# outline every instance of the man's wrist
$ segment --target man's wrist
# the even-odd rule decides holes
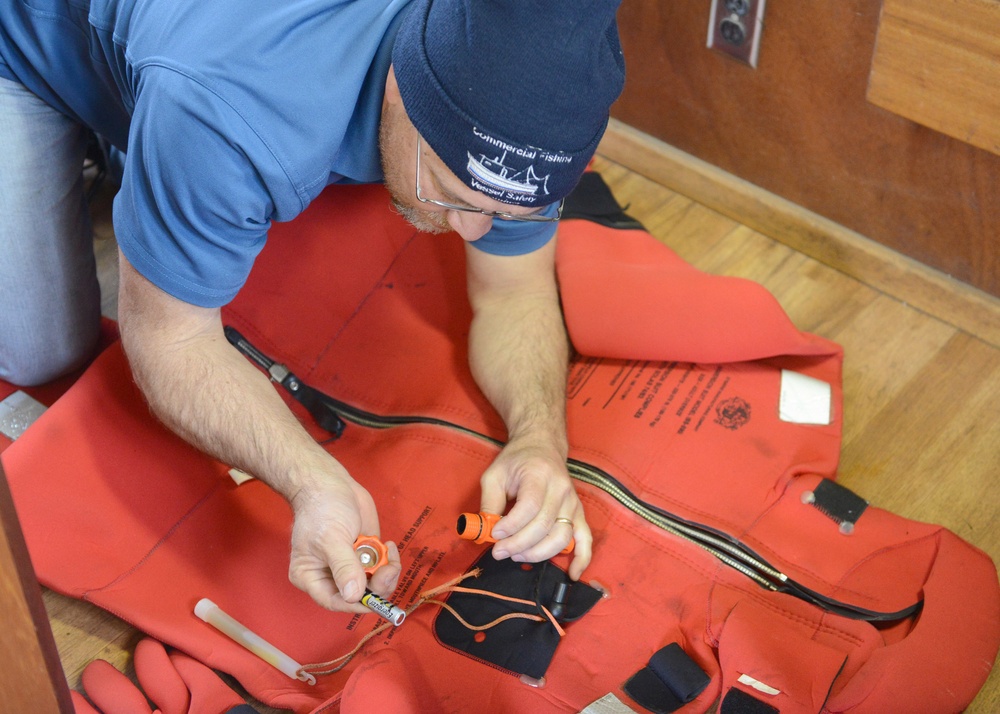
[[[550,450],[561,459],[565,460],[568,455],[568,441],[565,429],[558,426],[550,425],[546,427],[528,427],[512,430],[509,436],[508,445],[514,445],[520,448],[530,448],[542,451]]]
[[[343,467],[332,457],[323,452],[321,458],[309,458],[284,474],[271,486],[292,506],[293,510],[298,511],[331,485],[337,482],[352,482],[351,477]]]

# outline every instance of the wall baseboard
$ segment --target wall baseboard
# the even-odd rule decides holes
[[[973,335],[994,346],[1000,347],[1000,299],[940,272],[770,192],[733,175],[612,118],[598,151],[600,155],[844,273],[917,309]]]

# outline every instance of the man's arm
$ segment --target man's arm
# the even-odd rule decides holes
[[[508,443],[482,476],[482,511],[503,514],[509,498],[517,502],[492,531],[501,538],[494,547],[494,557],[535,562],[551,557],[566,546],[571,536],[577,540],[569,573],[576,580],[590,562],[592,538],[582,507],[566,468],[567,451],[565,414],[568,344],[559,304],[554,268],[555,239],[539,250],[523,256],[494,256],[466,244],[468,292],[474,314],[470,336],[470,366],[478,385],[503,418],[508,430]],[[556,522],[556,518],[571,518],[573,526]]]
[[[136,271],[120,252],[119,314],[122,339],[136,381],[156,415],[182,438],[223,462],[238,467],[264,481],[288,500],[294,512],[289,579],[326,609],[367,612],[358,602],[366,585],[366,576],[352,546],[358,534],[379,535],[379,526],[374,503],[366,490],[350,477],[345,468],[316,444],[285,405],[267,378],[231,347],[224,337],[219,309],[202,308],[177,300],[153,285]],[[371,589],[387,595],[394,589],[400,570],[397,550],[390,544],[390,565],[379,569],[372,578]]]

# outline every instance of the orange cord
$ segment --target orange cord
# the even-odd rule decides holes
[[[468,629],[474,631],[484,631],[504,621],[512,619],[527,619],[539,622],[545,621],[545,618],[535,614],[525,613],[509,613],[498,618],[486,624],[477,626],[467,622],[452,606],[443,601],[434,599],[430,599],[425,602],[438,605],[447,610],[464,626]]]
[[[547,608],[529,600],[500,595],[489,591],[458,586],[461,582],[470,577],[478,577],[482,570],[476,568],[443,584],[422,592],[417,601],[406,610],[407,617],[419,607],[427,603],[437,605],[447,610],[465,627],[473,631],[483,631],[491,628],[506,620],[515,619],[529,619],[543,623],[547,618],[562,638],[566,633]],[[476,594],[525,605],[541,607],[545,617],[529,613],[509,613],[483,625],[472,625],[462,618],[453,607],[434,597],[445,592],[456,592],[470,594]],[[320,676],[335,673],[345,667],[367,642],[387,629],[393,623],[386,622],[365,635],[351,651],[330,661],[303,665],[299,671],[305,674]]]
[[[548,609],[540,605],[533,601],[501,595],[488,591],[454,586],[450,591],[471,594],[478,594],[506,601],[513,602],[530,606],[539,606],[561,637],[565,635],[564,631],[551,614]]]

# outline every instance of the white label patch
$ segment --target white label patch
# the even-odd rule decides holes
[[[777,695],[781,693],[780,691],[761,682],[746,674],[741,674],[737,681],[756,690],[769,695]]]
[[[16,440],[47,408],[22,390],[13,393],[0,402],[0,432],[12,440]]]
[[[593,702],[580,712],[580,714],[635,714],[634,710],[625,704],[612,693],[608,693],[607,695]]]
[[[782,421],[799,424],[826,425],[831,424],[832,389],[828,383],[790,370],[782,370],[779,403],[779,416]]]

